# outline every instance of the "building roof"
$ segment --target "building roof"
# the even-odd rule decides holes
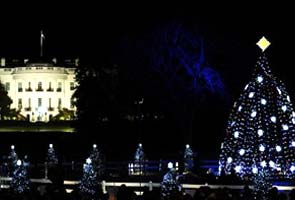
[[[10,68],[24,66],[44,65],[49,66],[55,66],[70,67],[74,67],[78,66],[79,59],[75,58],[60,59],[54,58],[32,58],[28,59],[14,58],[5,58],[5,66],[1,66],[3,67]]]

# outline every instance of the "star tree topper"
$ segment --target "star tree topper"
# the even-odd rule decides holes
[[[271,43],[263,36],[256,44],[261,48],[262,52],[263,52],[269,47]]]

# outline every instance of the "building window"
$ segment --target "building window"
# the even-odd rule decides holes
[[[52,84],[53,83],[49,82],[49,88],[46,90],[50,92],[54,90],[52,88]]]
[[[10,90],[10,84],[11,83],[7,82],[5,84],[5,90],[8,91]]]
[[[58,82],[57,92],[61,92],[62,90],[62,83],[60,82]]]
[[[75,104],[75,102],[74,98],[71,98],[70,103],[70,108],[73,109]]]
[[[18,92],[23,92],[22,83],[20,82],[18,82]]]
[[[28,88],[25,90],[28,92],[32,91],[31,84],[31,82],[28,82]]]
[[[38,87],[36,91],[43,91],[42,86],[42,82],[38,82]]]
[[[60,110],[62,105],[62,101],[61,98],[58,98],[58,109]]]
[[[50,97],[49,99],[48,103],[49,101],[49,106],[48,110],[51,111],[53,111],[54,110],[52,106],[52,99]]]
[[[26,110],[24,111],[31,111],[31,98],[28,98],[28,105],[27,103],[28,107],[24,109]]]
[[[74,82],[70,82],[70,90],[74,90],[75,88]]]
[[[38,107],[41,107],[42,105],[42,98],[38,98]]]
[[[21,110],[22,108],[22,99],[20,97],[18,100],[18,109]]]

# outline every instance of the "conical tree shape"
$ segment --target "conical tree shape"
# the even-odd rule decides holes
[[[98,187],[97,174],[94,168],[92,160],[89,158],[87,158],[86,162],[83,166],[83,176],[81,180],[81,185],[80,183],[79,189],[81,193],[86,195],[93,198],[90,199],[94,199],[94,197],[97,193]]]
[[[254,71],[251,81],[247,84],[239,98],[234,104],[232,111],[229,118],[227,129],[227,136],[221,146],[220,164],[219,169],[229,175],[233,171],[241,177],[249,176],[251,177],[261,171],[265,172],[273,179],[290,177],[295,171],[295,132],[294,128],[295,120],[295,114],[288,94],[283,83],[271,74],[266,56],[263,53],[259,58]]]
[[[135,173],[133,174],[139,175],[144,173],[145,169],[144,170],[145,155],[143,149],[143,147],[141,143],[139,143],[136,151],[134,157],[134,171]]]
[[[30,182],[28,173],[28,169],[29,167],[27,162],[25,163],[20,160],[19,159],[16,163],[12,176],[11,185],[12,190],[16,193],[18,193],[20,194],[25,192],[29,190],[29,186]]]

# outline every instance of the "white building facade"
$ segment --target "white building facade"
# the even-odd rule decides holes
[[[16,109],[22,115],[32,122],[41,121],[46,122],[50,121],[50,119],[58,114],[60,110],[65,109],[72,111],[76,111],[72,96],[75,91],[76,84],[75,77],[75,69],[78,65],[78,61],[76,60],[69,66],[60,66],[56,63],[56,59],[53,59],[52,62],[31,62],[26,59],[21,63],[10,65],[6,62],[5,58],[1,58],[0,69],[0,81],[4,86],[9,96],[12,100],[11,109]]]

